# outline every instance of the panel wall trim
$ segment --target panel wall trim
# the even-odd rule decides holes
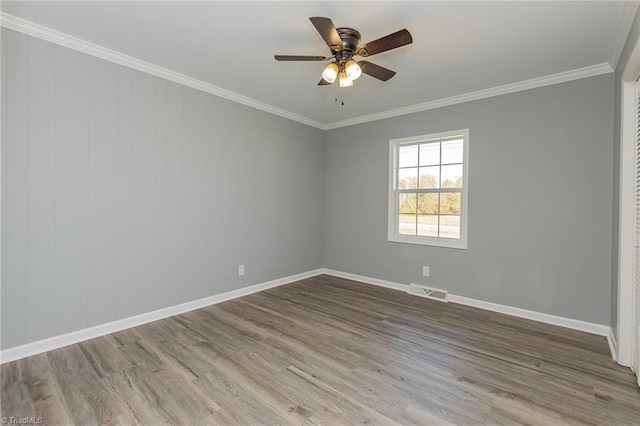
[[[9,362],[30,356],[42,353],[112,333],[148,323],[230,300],[311,277],[321,274],[322,270],[318,269],[270,281],[196,300],[176,305],[92,327],[41,340],[34,342],[0,351],[0,365]]]
[[[615,346],[615,338],[612,342],[613,335],[609,326],[572,319],[514,307],[480,300],[457,295],[449,293],[449,302],[470,306],[486,310],[558,326],[607,337],[613,358],[615,359],[615,353],[613,349]],[[333,276],[402,291],[408,291],[409,285],[403,284],[330,269],[322,269],[322,273]]]

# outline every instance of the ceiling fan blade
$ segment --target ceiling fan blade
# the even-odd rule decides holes
[[[358,63],[363,73],[367,74],[382,81],[386,81],[393,77],[397,73],[393,71],[375,64],[371,63],[367,61],[359,61]]]
[[[330,85],[333,83],[330,83],[322,78],[318,84],[318,86],[323,86]]]
[[[343,44],[341,39],[331,19],[324,17],[309,17],[310,20],[323,39],[333,52],[339,51],[343,51]]]
[[[411,44],[413,41],[412,37],[408,30],[404,29],[378,39],[359,45],[357,49],[357,55],[365,57],[371,56],[383,52],[397,48],[406,45]]]
[[[322,56],[312,56],[292,55],[274,55],[274,58],[278,61],[323,61],[327,59],[326,57]]]

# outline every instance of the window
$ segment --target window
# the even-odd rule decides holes
[[[390,140],[390,147],[388,241],[466,249],[467,218],[468,154],[469,134],[468,129]]]

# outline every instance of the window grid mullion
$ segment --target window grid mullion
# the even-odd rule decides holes
[[[461,194],[464,188],[442,188],[442,167],[445,165],[464,165],[464,163],[451,163],[443,164],[442,151],[442,142],[448,140],[442,138],[431,141],[421,141],[416,143],[397,146],[417,146],[417,166],[412,166],[400,167],[399,162],[399,155],[397,155],[395,163],[396,167],[395,180],[396,178],[396,211],[398,220],[401,213],[399,210],[400,207],[399,194],[410,194],[415,195],[415,213],[413,214],[415,218],[415,235],[419,235],[418,228],[418,220],[419,216],[437,216],[437,238],[440,238],[441,216],[457,216],[452,214],[443,214],[441,210],[442,193],[456,193]],[[439,151],[438,176],[439,188],[420,188],[421,147],[430,144],[438,144]],[[419,213],[419,194],[438,194],[438,205],[436,214],[423,214]],[[400,178],[399,174],[400,170],[416,168],[417,172],[416,188],[408,189],[402,189],[398,188]]]
[[[416,196],[415,217],[415,235],[419,235],[418,226],[419,198],[419,194],[417,191],[420,187],[420,175],[421,165],[420,156],[421,148],[422,144],[417,144],[417,166],[416,187],[415,198]]]
[[[446,192],[461,193],[464,188],[426,188],[422,189],[418,188],[411,189],[396,189],[396,193],[441,193]]]
[[[416,193],[416,212],[414,216],[415,216],[416,220],[416,235],[418,235],[418,193]],[[420,164],[420,162],[417,163]]]
[[[413,235],[419,236],[419,228],[420,218],[437,216],[436,223],[437,228],[434,236],[420,236],[425,242],[413,237],[405,238],[397,233],[395,238],[390,232],[388,241],[408,242],[417,244],[434,245],[442,245],[437,240],[442,240],[443,247],[466,248],[466,213],[464,213],[467,190],[466,172],[467,160],[468,128],[459,132],[444,132],[433,137],[426,135],[422,137],[397,139],[389,141],[394,145],[395,158],[393,163],[395,167],[394,180],[392,189],[396,205],[395,214],[396,232],[400,233],[400,226],[404,226],[405,232],[410,232],[408,216],[400,223],[401,198],[412,199],[416,203],[413,209],[414,231]],[[439,148],[438,163],[432,166],[438,166],[438,188],[421,188],[422,147],[431,146]],[[444,156],[442,144],[451,140],[461,139],[463,147],[463,161],[443,164]],[[443,166],[456,166],[462,166],[462,186],[457,188],[443,188]],[[420,195],[437,194],[437,206],[435,214],[430,214],[430,208],[421,214],[419,205]],[[443,194],[457,194],[456,197],[460,197],[458,214],[442,211]],[[400,188],[400,173],[409,171],[409,169],[417,168],[417,179],[415,188]],[[411,147],[407,154],[417,148],[417,152],[412,153],[417,160],[417,164],[413,166],[400,167],[400,152],[403,147]],[[450,220],[445,217],[459,217],[459,223],[455,225],[460,233],[457,237],[451,236],[448,227],[443,235],[442,225]],[[450,238],[457,238],[461,244],[449,242]],[[454,170],[448,173],[458,175],[458,171]],[[410,173],[402,186],[407,185]],[[400,197],[401,193],[408,197]],[[433,243],[428,242],[431,237]],[[426,221],[425,226],[430,226]],[[430,171],[429,175],[435,175]]]
[[[442,140],[440,140],[439,145],[439,177],[438,184],[440,189],[442,189]],[[437,232],[437,236],[440,237],[440,224],[441,202],[441,196],[442,192],[441,190],[438,194],[438,216],[437,214],[438,221]]]

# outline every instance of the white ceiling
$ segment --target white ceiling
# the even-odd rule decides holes
[[[351,2],[94,2],[3,2],[1,11],[134,57],[287,111],[327,124],[563,72],[610,62],[615,55],[618,29],[624,17],[622,2]],[[335,86],[317,87],[324,62],[275,62],[273,54],[328,55],[330,51],[309,21],[310,16],[329,16],[336,25],[356,28],[362,35],[362,41],[369,41],[406,27],[413,34],[414,44],[367,58],[373,62],[396,71],[397,75],[385,83],[363,75],[351,88],[339,89]]]

